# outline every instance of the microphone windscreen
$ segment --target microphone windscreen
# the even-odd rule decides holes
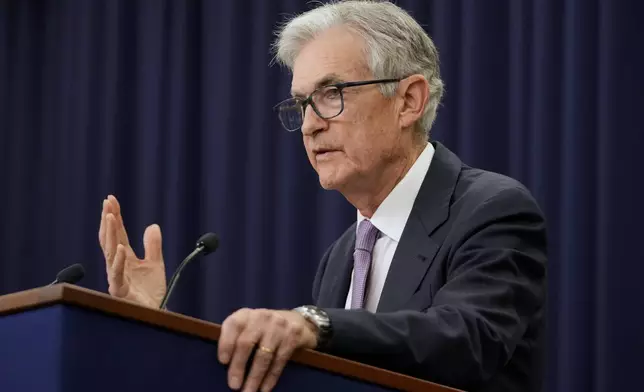
[[[213,252],[217,249],[219,244],[219,240],[218,236],[214,233],[207,233],[202,235],[197,242],[197,246],[203,246],[204,248],[203,254],[206,255]]]
[[[79,281],[83,278],[85,273],[84,268],[81,264],[74,264],[64,269],[59,272],[56,278],[59,283],[66,283],[73,284]]]

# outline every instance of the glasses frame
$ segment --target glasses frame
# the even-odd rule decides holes
[[[283,100],[274,106],[274,110],[278,112],[278,116],[283,127],[290,132],[294,132],[301,129],[301,124],[298,128],[290,129],[286,125],[279,114],[280,107],[285,103],[294,101],[298,103],[300,107],[302,121],[300,122],[303,124],[307,106],[310,105],[319,117],[326,120],[339,116],[345,109],[343,91],[345,88],[368,85],[390,83],[399,82],[406,78],[401,78],[377,79],[359,81],[343,82],[321,86],[315,89],[307,98],[303,100],[294,97]],[[319,111],[312,98],[319,91],[331,87],[337,88],[340,95],[341,108],[337,114],[330,116],[323,116]]]

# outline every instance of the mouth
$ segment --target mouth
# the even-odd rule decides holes
[[[312,150],[315,155],[320,155],[328,153],[336,152],[340,151],[339,149],[331,148],[316,148]]]
[[[340,152],[340,150],[339,149],[327,148],[318,148],[313,150],[313,152],[316,158],[323,158],[331,156],[333,153]]]

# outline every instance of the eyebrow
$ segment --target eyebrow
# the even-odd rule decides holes
[[[319,88],[325,86],[338,83],[342,83],[344,80],[338,75],[334,73],[326,75],[315,83],[314,90]],[[291,96],[298,98],[304,98],[309,95],[307,94],[291,90]]]

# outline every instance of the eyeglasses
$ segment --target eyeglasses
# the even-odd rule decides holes
[[[296,98],[296,97],[287,99],[277,104],[274,108],[278,113],[279,118],[282,124],[287,131],[291,132],[299,130],[302,126],[307,106],[310,104],[313,109],[318,116],[323,119],[330,119],[336,117],[342,113],[344,109],[343,89],[349,87],[398,82],[404,78],[398,78],[394,79],[384,79],[361,81],[339,83],[320,87],[312,92],[306,99]]]

